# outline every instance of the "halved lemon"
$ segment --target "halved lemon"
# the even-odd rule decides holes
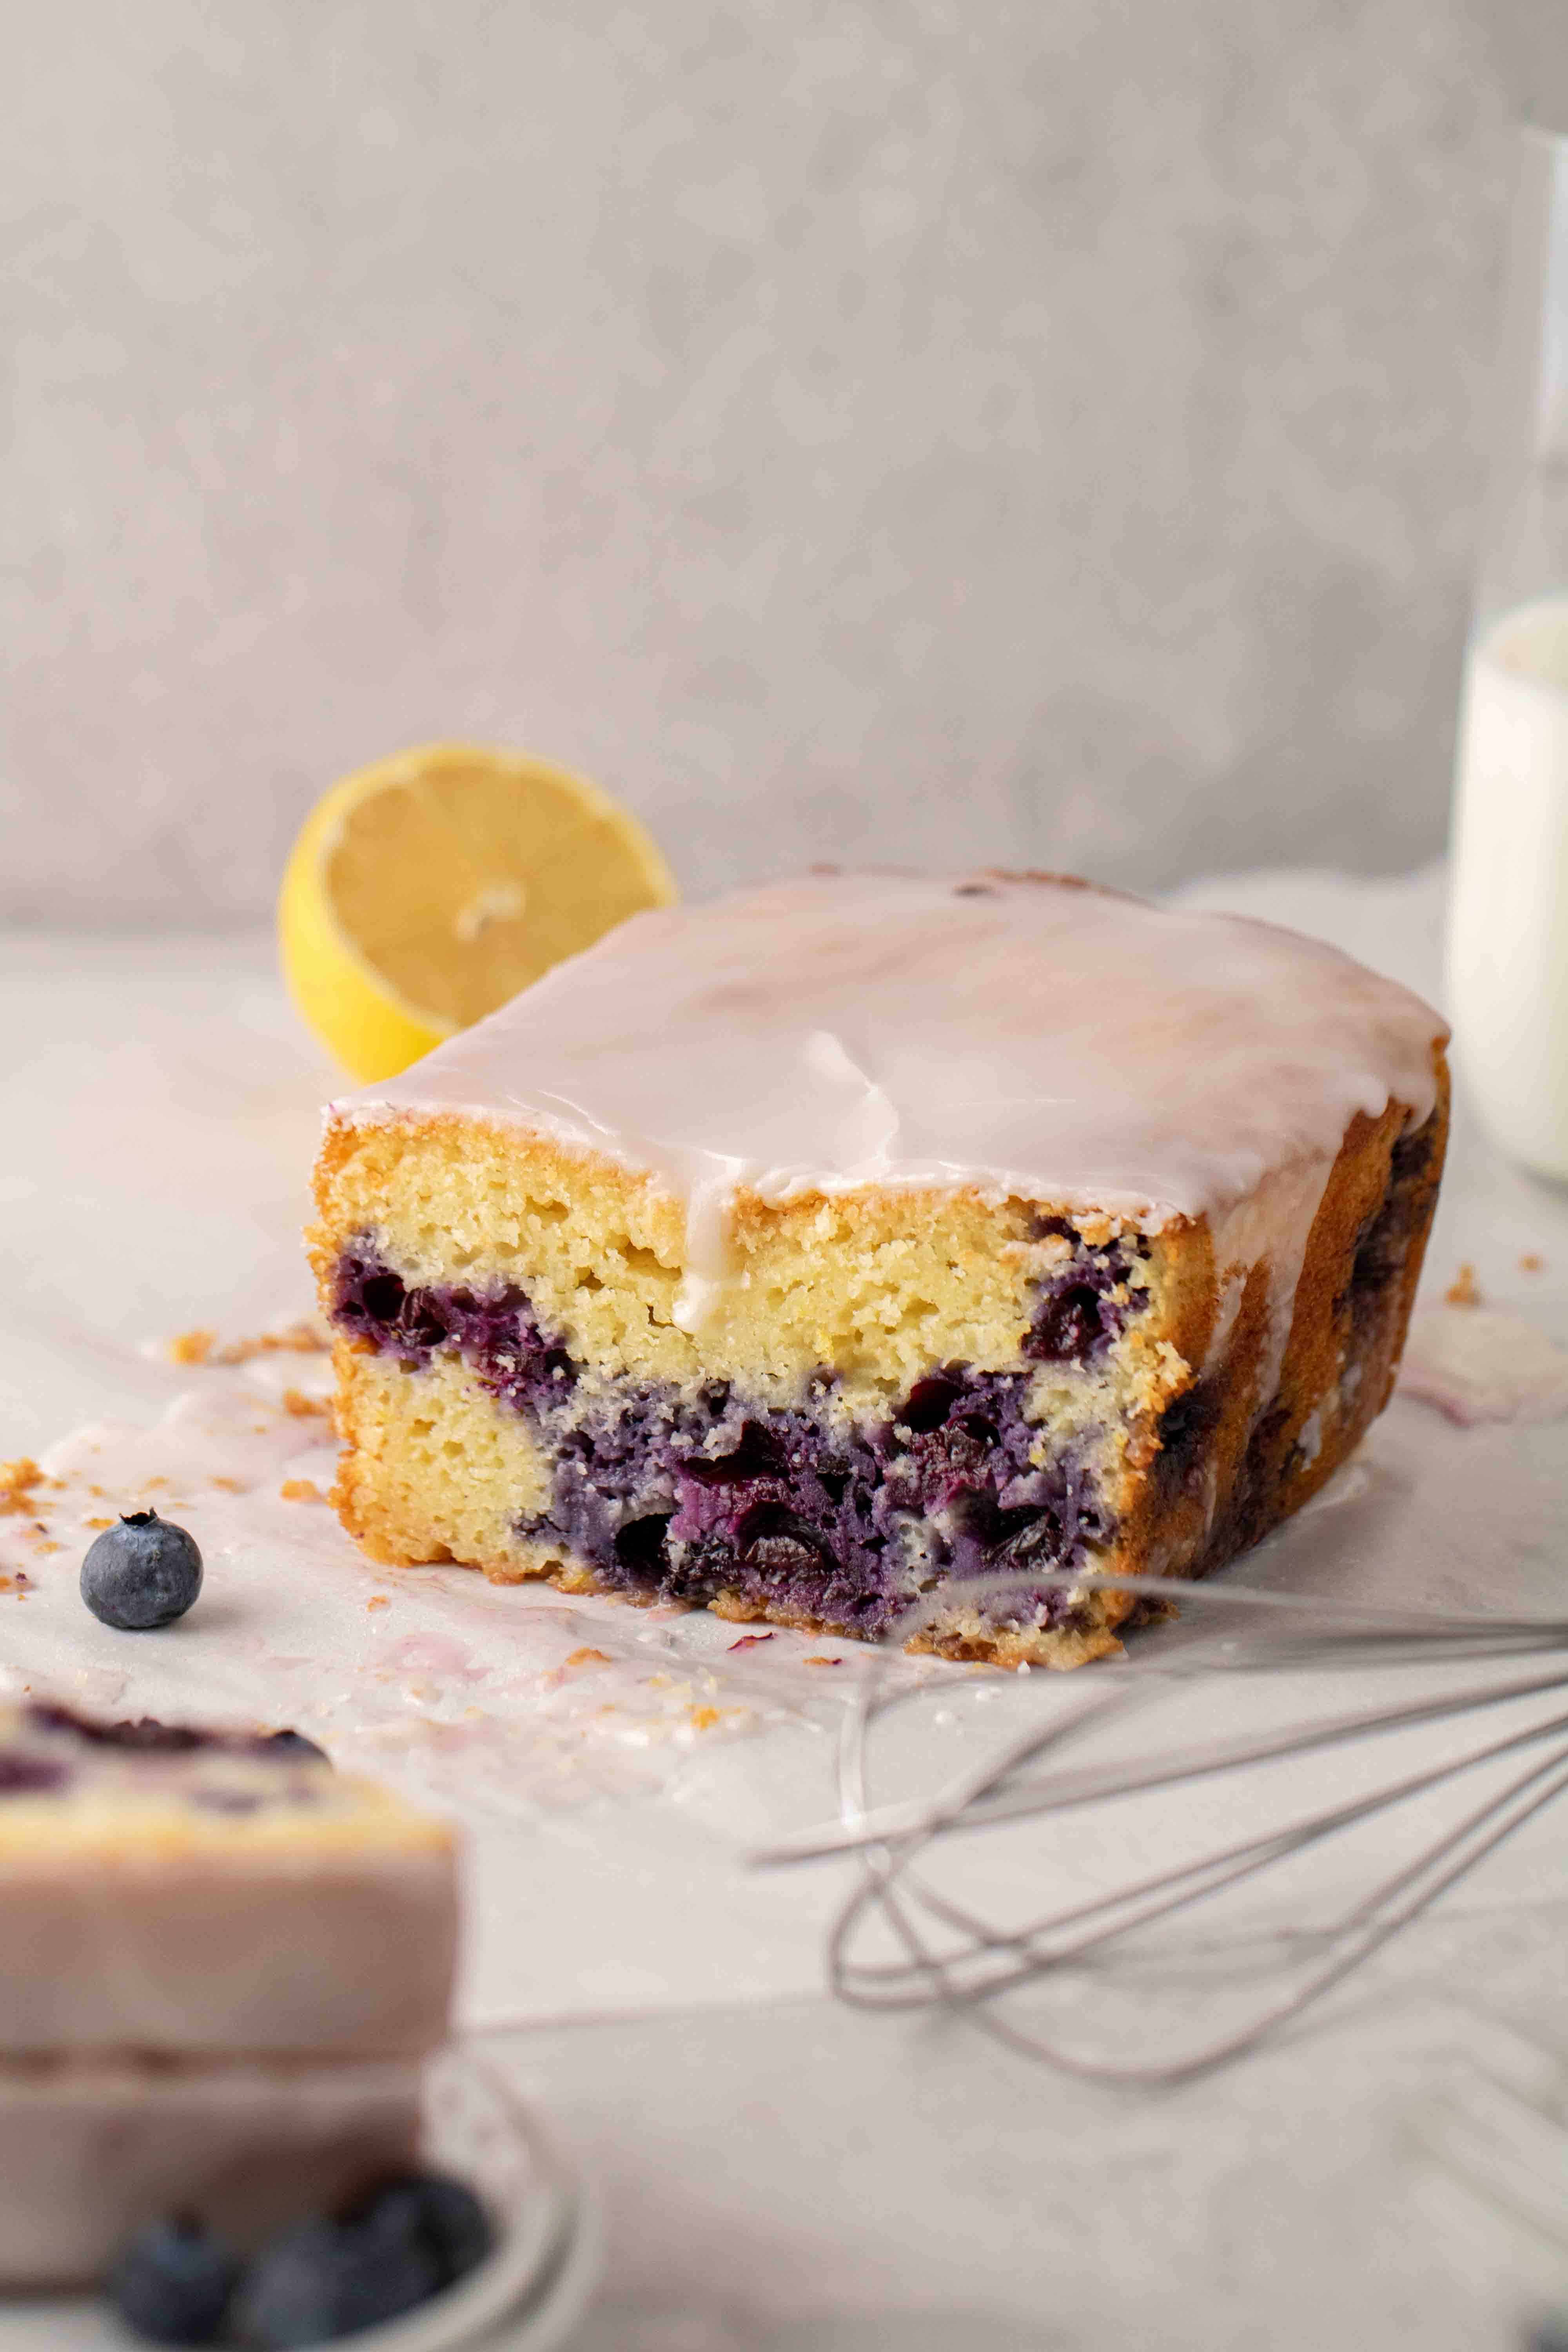
[[[460,743],[416,747],[342,779],[318,803],[296,839],[279,899],[279,937],[285,981],[306,1024],[357,1079],[370,1083],[395,1075],[441,1040],[490,1013],[562,959],[585,948],[630,914],[673,901],[677,886],[656,844],[630,814],[587,780],[525,755]]]

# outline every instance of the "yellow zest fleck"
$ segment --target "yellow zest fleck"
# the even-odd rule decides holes
[[[689,1711],[689,1718],[694,1729],[700,1731],[712,1727],[721,1721],[721,1710],[711,1706],[694,1706]]]

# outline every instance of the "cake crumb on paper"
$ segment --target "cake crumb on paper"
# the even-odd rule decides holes
[[[82,1524],[87,1528],[95,1530],[105,1530],[115,1523],[110,1517],[100,1516],[94,1516],[85,1519]]]
[[[366,1601],[365,1607],[367,1612],[374,1612],[389,1607],[389,1595],[378,1593],[373,1595]]]
[[[247,1362],[258,1356],[275,1352],[320,1353],[329,1350],[331,1339],[321,1324],[303,1318],[279,1329],[243,1337],[218,1347],[215,1329],[197,1328],[176,1336],[166,1342],[165,1351],[170,1361],[184,1365],[234,1366]]]
[[[280,1498],[288,1502],[321,1503],[324,1498],[315,1481],[308,1478],[292,1478],[283,1481],[279,1491]]]
[[[808,1666],[822,1667],[831,1667],[840,1665],[843,1662],[842,1657],[833,1657],[823,1654],[813,1654],[807,1656],[803,1663]]]
[[[771,1641],[775,1637],[772,1632],[756,1634],[748,1634],[729,1644],[728,1648],[731,1653],[747,1650]]]
[[[286,1413],[296,1418],[330,1416],[331,1409],[329,1400],[311,1396],[295,1387],[287,1387],[282,1393],[281,1403]]]
[[[245,1483],[241,1480],[226,1475],[215,1475],[210,1483],[216,1487],[226,1492],[237,1495],[247,1491]]]
[[[1458,1307],[1477,1307],[1482,1304],[1482,1295],[1477,1282],[1474,1264],[1467,1261],[1460,1264],[1455,1278],[1444,1294],[1446,1304]]]
[[[721,1721],[721,1709],[710,1705],[692,1706],[689,1710],[689,1719],[693,1728],[700,1731],[710,1728]]]
[[[45,1483],[44,1472],[31,1457],[24,1456],[0,1463],[0,1514],[23,1516],[35,1506],[32,1500],[33,1490]]]
[[[1545,1262],[1542,1256],[1537,1253],[1532,1251],[1522,1254],[1519,1262],[1521,1271],[1528,1273],[1538,1273],[1543,1270]]]
[[[583,1646],[573,1651],[563,1662],[565,1667],[571,1667],[594,1664],[609,1664],[614,1663],[608,1654],[593,1646]]]

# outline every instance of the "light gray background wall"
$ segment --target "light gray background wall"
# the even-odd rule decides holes
[[[298,819],[333,774],[415,739],[463,734],[521,743],[592,772],[646,814],[694,890],[824,857],[1054,863],[1149,885],[1205,866],[1295,857],[1389,868],[1437,846],[1480,475],[1505,162],[1505,82],[1552,53],[1561,0],[1499,14],[1479,0],[566,0],[90,1],[8,17],[5,328],[14,381],[1,496],[9,689],[0,773],[0,915],[199,922],[265,911]]]

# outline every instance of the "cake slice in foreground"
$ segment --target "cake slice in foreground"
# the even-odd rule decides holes
[[[451,1834],[370,1784],[337,1775],[321,1753],[289,1733],[273,1738],[96,1720],[58,1705],[0,1706],[0,2282],[10,2286],[90,2278],[130,2231],[168,2210],[189,2210],[244,2241],[412,2160],[418,2135],[422,2062],[447,2036],[458,1923]]]
[[[1443,1024],[1425,1003],[1321,944],[1253,921],[1165,910],[1059,878],[983,875],[958,881],[827,876],[633,920],[391,1083],[332,1107],[318,1170],[313,1260],[336,1334],[342,1517],[379,1559],[468,1562],[493,1577],[705,1604],[724,1615],[874,1638],[953,1578],[1006,1570],[1019,1584],[1006,1601],[955,1599],[919,1641],[953,1656],[1071,1666],[1114,1647],[1130,1596],[1028,1584],[1034,1568],[1195,1577],[1233,1556],[1317,1491],[1381,1409],[1391,1389],[1441,1171],[1447,1109]]]

